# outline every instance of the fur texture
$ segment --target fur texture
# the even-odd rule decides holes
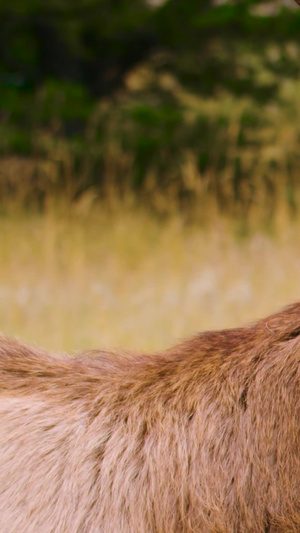
[[[300,304],[296,304],[248,328],[204,333],[161,354],[141,355],[88,352],[77,357],[55,356],[0,336],[0,532],[5,533],[232,533],[300,532]]]

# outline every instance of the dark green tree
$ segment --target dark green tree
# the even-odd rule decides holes
[[[256,86],[251,67],[239,64],[240,52],[246,49],[263,57],[267,46],[273,42],[280,46],[291,40],[299,41],[300,29],[300,11],[292,11],[283,5],[280,10],[275,1],[241,0],[216,4],[210,0],[169,0],[154,9],[143,0],[75,0],[71,3],[67,0],[52,0],[49,4],[39,0],[13,0],[9,3],[0,0],[0,21],[2,29],[0,39],[0,71],[3,82],[18,85],[35,86],[50,77],[83,83],[94,96],[110,95],[122,85],[125,75],[137,64],[147,60],[158,51],[162,52],[162,59],[156,68],[173,72],[187,89],[202,93],[210,93],[222,87],[238,93],[248,92],[260,98],[268,97],[275,88],[271,86]],[[272,70],[285,70],[285,75],[298,76],[298,68],[282,56],[282,61],[266,64]]]

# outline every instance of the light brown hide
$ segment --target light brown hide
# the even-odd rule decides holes
[[[146,355],[88,352],[75,358],[53,355],[0,336],[0,533],[263,533],[268,532],[295,533],[300,531],[300,304],[296,304],[247,328],[201,334],[163,353]]]

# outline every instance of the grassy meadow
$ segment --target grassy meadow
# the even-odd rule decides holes
[[[141,66],[127,76],[124,89],[112,98],[90,104],[83,92],[61,82],[45,81],[43,88],[28,96],[6,87],[7,123],[3,121],[0,141],[0,331],[51,350],[76,352],[86,348],[122,348],[142,350],[160,350],[200,330],[246,324],[300,298],[300,230],[299,217],[300,195],[299,179],[300,165],[300,79],[284,79],[280,71],[265,69],[264,59],[245,52],[240,64],[251,65],[253,79],[276,84],[279,93],[262,104],[249,95],[233,95],[222,89],[217,96],[201,96],[190,92],[172,75],[158,72],[149,64]],[[291,43],[282,50],[273,44],[269,51],[271,63],[279,64],[283,57],[293,59],[299,65],[299,49]],[[81,117],[80,128],[68,133],[67,124]]]
[[[162,349],[200,330],[228,327],[245,324],[300,298],[300,229],[298,220],[291,221],[285,216],[269,231],[256,227],[245,233],[236,222],[213,216],[207,224],[185,223],[183,217],[175,214],[163,220],[137,208],[109,210],[100,204],[85,210],[81,206],[67,209],[49,208],[43,213],[12,210],[0,216],[0,329],[4,333],[52,350],[76,352],[86,348],[120,348],[146,350]]]

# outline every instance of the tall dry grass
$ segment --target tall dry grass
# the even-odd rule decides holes
[[[251,223],[269,224],[278,215],[278,211],[288,209],[291,215],[299,214],[300,198],[300,80],[283,79],[270,75],[256,57],[246,57],[245,61],[252,65],[257,77],[278,84],[278,95],[261,104],[249,96],[236,97],[223,91],[216,97],[203,97],[186,92],[176,79],[166,74],[158,76],[148,67],[141,68],[127,80],[128,88],[112,99],[97,103],[79,134],[67,134],[63,118],[58,116],[49,124],[34,122],[26,134],[30,137],[31,150],[23,156],[17,155],[13,148],[0,150],[0,212],[34,205],[43,209],[53,195],[68,197],[71,202],[81,197],[105,201],[114,204],[116,199],[129,204],[135,200],[159,214],[181,213],[205,222],[212,211],[244,219]],[[284,53],[298,58],[299,49],[291,44]],[[280,60],[280,49],[275,48],[271,55]],[[37,100],[32,107],[42,110],[44,106]],[[154,99],[152,83],[156,88]],[[140,85],[144,77],[147,83]],[[56,98],[62,98],[58,90]],[[9,136],[3,132],[3,139]]]
[[[85,209],[81,206],[67,210],[50,207],[42,214],[15,211],[0,217],[0,329],[5,333],[53,350],[77,351],[86,348],[98,347],[149,350],[162,349],[182,338],[201,330],[228,327],[249,322],[300,298],[300,240],[299,221],[282,219],[272,234],[256,229],[241,237],[241,226],[231,221],[213,217],[206,226],[186,225],[182,217],[174,215],[163,222],[138,209],[108,211],[104,204]]]

